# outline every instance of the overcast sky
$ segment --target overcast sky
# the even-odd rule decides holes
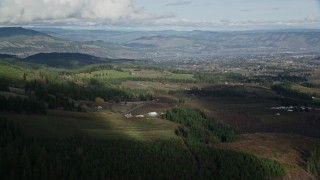
[[[0,26],[55,26],[64,27],[101,28],[150,29],[169,29],[184,30],[207,29],[222,29],[231,30],[242,29],[287,28],[320,28],[320,0],[0,0]]]

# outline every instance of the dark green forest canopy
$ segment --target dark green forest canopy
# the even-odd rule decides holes
[[[0,119],[0,179],[112,179],[222,179],[268,179],[272,177],[279,177],[284,176],[285,172],[283,167],[279,163],[269,160],[257,158],[256,156],[238,152],[212,149],[206,146],[198,145],[189,145],[185,146],[183,142],[179,140],[174,140],[150,142],[142,142],[126,140],[117,141],[111,140],[110,141],[93,139],[88,137],[77,137],[64,139],[48,138],[40,138],[36,139],[24,136],[18,125],[10,121],[4,119]]]
[[[309,172],[316,176],[316,177],[320,178],[320,144],[318,144],[311,152],[311,154],[308,160],[307,167]]]
[[[165,112],[165,113],[162,117],[168,120],[181,124],[176,130],[176,134],[184,137],[190,141],[195,141],[205,143],[209,143],[211,139],[217,138],[223,142],[228,142],[233,140],[236,134],[236,130],[218,122],[213,119],[209,120],[205,114],[205,113],[197,109],[174,108]]]

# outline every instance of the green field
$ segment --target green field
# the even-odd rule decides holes
[[[21,67],[17,67],[6,62],[2,61],[0,61],[0,77],[3,78],[8,78],[12,79],[12,78],[16,79],[21,78],[21,80],[24,72],[25,72]]]
[[[14,80],[23,80],[23,76],[25,73],[26,77],[26,80],[32,80],[36,79],[40,80],[41,76],[46,77],[44,76],[49,77],[58,76],[59,72],[63,71],[63,69],[61,69],[49,68],[42,65],[38,65],[36,64],[18,61],[12,60],[0,60],[0,78],[2,78]]]
[[[81,73],[76,76],[82,77],[91,78],[95,77],[100,79],[109,79],[107,78],[116,79],[137,78],[164,78],[176,80],[194,80],[193,75],[191,74],[178,74],[166,72],[162,72],[153,70],[148,70],[134,71],[129,69],[129,70],[120,71],[112,70],[105,70],[95,71],[91,73]]]

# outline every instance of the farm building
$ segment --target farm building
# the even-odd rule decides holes
[[[127,118],[132,118],[133,117],[131,113],[127,114],[124,116]]]
[[[101,106],[97,106],[96,109],[98,110],[102,110],[104,108]]]
[[[151,117],[157,117],[158,113],[156,112],[150,112],[147,114]]]

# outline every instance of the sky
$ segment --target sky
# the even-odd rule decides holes
[[[104,29],[130,29],[161,30],[165,29],[180,30],[214,30],[263,29],[286,28],[315,28],[320,29],[320,0],[214,0],[0,0],[0,26],[24,26],[47,27],[64,27],[81,28]]]

